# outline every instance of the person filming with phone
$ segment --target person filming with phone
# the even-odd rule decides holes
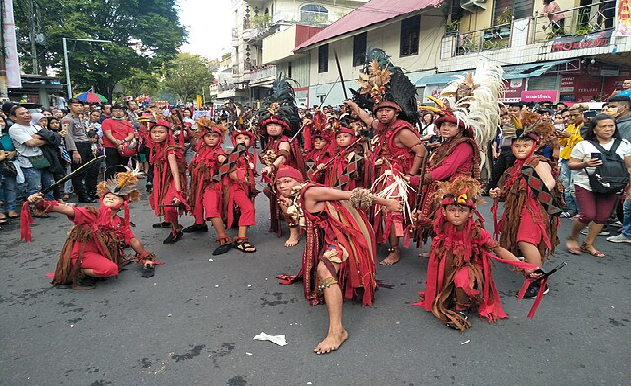
[[[574,170],[574,186],[579,210],[579,214],[574,221],[571,232],[567,239],[566,247],[571,254],[579,254],[586,252],[596,257],[606,256],[594,247],[594,241],[627,188],[631,174],[631,143],[620,136],[616,122],[613,117],[601,113],[592,119],[584,140],[576,144],[572,150],[568,164],[569,169]],[[579,232],[588,225],[588,233],[580,248],[578,243]],[[627,196],[631,195],[627,190]]]

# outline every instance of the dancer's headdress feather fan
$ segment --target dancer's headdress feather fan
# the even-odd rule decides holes
[[[351,89],[354,101],[363,109],[368,109],[374,112],[378,107],[392,107],[400,110],[399,114],[399,118],[408,121],[413,124],[416,124],[418,120],[416,94],[416,88],[405,74],[401,68],[393,65],[388,55],[382,50],[377,48],[370,51],[367,56],[365,65],[359,76],[358,84],[360,88],[358,91]]]
[[[139,201],[140,197],[140,192],[136,187],[139,178],[131,171],[126,172],[121,172],[116,174],[113,178],[100,182],[97,186],[97,196],[102,197],[108,193],[112,193],[121,196],[127,197],[128,201],[133,202]]]
[[[262,108],[257,111],[259,125],[262,134],[266,136],[265,126],[269,123],[277,123],[284,127],[287,135],[294,135],[300,128],[300,119],[295,101],[295,94],[293,88],[290,83],[292,79],[280,76],[273,83],[269,96],[264,101]]]

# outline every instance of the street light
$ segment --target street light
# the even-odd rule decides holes
[[[112,43],[112,41],[108,40],[87,39],[83,39],[67,38],[62,38],[64,56],[65,68],[67,84],[67,88],[68,98],[72,98],[72,90],[70,78],[70,74],[68,62],[67,40],[84,41],[88,42],[107,43]]]

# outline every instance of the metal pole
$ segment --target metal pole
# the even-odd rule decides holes
[[[72,90],[70,78],[70,73],[69,69],[68,58],[67,45],[66,38],[62,38],[63,48],[65,67],[66,78],[67,84],[67,92],[68,96],[67,97],[68,99],[72,98]]]

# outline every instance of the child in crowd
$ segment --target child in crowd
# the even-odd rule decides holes
[[[162,242],[166,244],[173,244],[181,239],[183,235],[181,226],[178,221],[179,212],[188,207],[186,203],[186,178],[185,174],[186,166],[183,154],[183,147],[176,145],[171,130],[169,122],[159,119],[150,131],[151,139],[151,151],[150,162],[154,168],[154,187],[149,199],[152,208],[156,216],[164,216],[164,222],[152,225],[156,228],[171,228],[171,234]]]

